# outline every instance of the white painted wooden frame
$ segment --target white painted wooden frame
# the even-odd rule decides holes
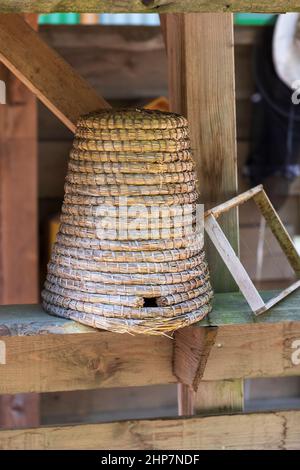
[[[272,307],[300,286],[300,280],[297,281],[270,300],[265,303],[256,288],[238,257],[233,249],[216,219],[223,213],[253,198],[267,224],[276,238],[298,278],[300,277],[300,257],[287,231],[281,221],[271,202],[265,192],[262,185],[256,187],[241,194],[236,197],[205,212],[204,217],[204,226],[207,233],[226,265],[252,310],[255,315],[261,314]]]

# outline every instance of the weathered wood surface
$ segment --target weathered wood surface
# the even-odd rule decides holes
[[[172,383],[178,380],[173,372],[173,356],[174,340],[167,338],[119,335],[103,331],[99,332],[71,321],[50,316],[37,306],[2,306],[0,310],[0,342],[6,352],[6,364],[0,363],[0,393],[38,392],[87,389]],[[202,380],[209,381],[236,379],[247,377],[267,377],[300,375],[300,353],[297,349],[297,341],[300,337],[300,313],[299,308],[300,294],[296,292],[269,312],[255,319],[241,294],[216,294],[215,307],[209,318],[190,328],[197,330],[193,334],[198,337],[198,330],[209,325],[218,327],[216,337],[208,358]],[[192,387],[196,374],[192,375],[189,369],[181,367],[181,378],[183,382]],[[185,350],[186,364],[195,364],[194,371],[198,368],[193,357],[189,358],[189,347]],[[263,296],[265,300],[272,297],[274,292]],[[195,348],[196,352],[200,345],[196,343]]]
[[[1,274],[0,291],[0,304],[38,302],[38,242],[37,238],[38,230],[38,178],[37,171],[38,161],[37,138],[37,104],[34,96],[4,65],[0,64],[1,78],[6,83],[6,104],[0,105],[0,270]],[[22,395],[8,396],[4,395],[0,397],[0,427],[22,427],[39,425],[39,401],[36,395]],[[37,15],[26,15],[26,19],[33,28],[37,29]]]
[[[40,403],[40,396],[34,393],[25,394],[9,395],[0,396],[0,428],[10,429],[11,428],[25,428],[29,426],[40,426],[40,411],[39,407]]]
[[[103,108],[109,107],[108,103],[95,92],[87,82],[83,80],[77,72],[44,42],[40,38],[38,34],[18,15],[0,15],[0,60],[72,131],[74,132],[77,121],[80,115]]]
[[[170,101],[171,110],[187,115],[190,126],[193,154],[196,165],[200,191],[200,202],[205,204],[207,208],[214,207],[218,202],[237,194],[237,180],[235,98],[235,85],[233,46],[233,15],[209,14],[196,15],[167,14],[165,21],[165,32],[167,48]],[[209,264],[212,283],[215,292],[223,292],[235,290],[236,286],[212,244],[206,242],[206,253]],[[197,348],[205,350],[204,361],[201,352],[198,356],[199,365],[195,366],[197,359],[192,362],[194,369],[190,371],[194,378],[190,381],[182,380],[196,390],[202,377],[211,346],[210,340],[205,346],[203,338],[202,344]],[[234,210],[223,219],[223,227],[234,249],[238,252],[238,228],[237,211]],[[186,333],[188,344],[190,336],[187,329],[178,339],[174,368],[181,377],[181,371],[185,372],[186,360],[183,350],[186,346],[184,339]],[[184,413],[192,410],[194,398],[192,391],[183,389],[179,398],[179,407]],[[192,351],[196,350],[191,343]],[[185,401],[180,403],[181,396]]]
[[[29,337],[8,337],[0,339],[5,342],[6,352],[6,365],[0,365],[0,393],[60,391],[121,387],[140,386],[175,382],[172,372],[171,364],[172,354],[172,341],[165,338],[147,338],[139,337],[135,338],[121,337],[106,333],[93,334],[79,335],[53,335]]]
[[[232,246],[226,237],[218,222],[215,218],[213,214],[208,214],[205,218],[204,224],[205,230],[214,246],[218,252],[240,289],[250,306],[253,312],[257,314],[259,312],[264,308],[265,304],[259,293],[253,283]]]
[[[37,218],[38,214],[37,199],[38,182],[37,177],[38,154],[37,147],[37,121],[36,102],[35,98],[18,79],[13,76],[1,63],[1,77],[6,83],[6,105],[0,105],[0,214],[1,218],[0,231],[0,270],[1,274],[0,291],[0,304],[23,303],[38,302],[38,265]]]
[[[194,394],[194,406],[195,414],[207,415],[212,414],[218,415],[222,414],[237,413],[242,411],[244,407],[244,392],[243,381],[238,379],[233,380],[213,381],[200,381],[197,393]]]
[[[295,292],[268,312],[258,317],[254,317],[244,298],[240,293],[235,292],[233,293],[227,293],[215,294],[213,302],[213,311],[205,318],[191,328],[199,328],[208,326],[229,327],[240,326],[244,325],[250,327],[257,324],[282,323],[287,325],[291,322],[300,322],[300,292]],[[38,305],[6,305],[0,307],[0,336],[30,336],[56,334],[94,333],[99,334],[95,329],[80,324],[69,320],[49,315]],[[270,300],[277,293],[273,291],[261,292],[262,298],[266,301]],[[115,336],[120,338],[125,337],[130,338],[126,335],[116,335]],[[100,334],[107,334],[104,330]]]
[[[187,383],[191,386],[194,391],[198,390],[199,383],[203,376],[211,350],[215,343],[217,335],[217,327],[211,327],[209,328],[187,328],[179,330],[175,333],[174,364],[174,373],[180,382]],[[189,375],[189,380],[186,379],[187,375]]]
[[[39,0],[34,1],[31,0],[2,0],[0,6],[0,11],[5,13],[14,12],[32,12],[36,13],[65,12],[94,13],[99,12],[142,12],[146,13],[179,12],[271,12],[287,12],[300,11],[300,6],[298,0],[275,0],[271,2],[268,0],[256,0],[249,2],[249,0],[234,0],[230,1],[222,0],[120,0],[117,2],[114,0]]]
[[[110,26],[100,25],[56,26],[46,25],[41,27],[41,38],[50,45],[100,94],[108,99],[136,99],[156,97],[162,95],[167,95],[167,77],[166,56],[160,28],[156,27],[134,26]]]
[[[70,449],[83,450],[135,450],[142,449],[195,450],[290,450],[300,449],[300,411],[283,411],[275,413],[259,413],[176,419],[133,420],[110,423],[56,427],[47,427],[32,429],[9,431],[0,431],[0,449],[11,450],[32,450]]]
[[[168,52],[170,99],[171,109],[187,116],[190,124],[192,146],[194,159],[196,163],[200,192],[200,202],[205,204],[206,210],[236,195],[237,189],[236,131],[235,112],[235,87],[233,45],[233,22],[232,15],[212,14],[198,14],[183,15],[169,14],[166,19]],[[236,286],[213,246],[207,245],[207,255],[211,270],[212,284],[216,292],[233,291]],[[222,220],[222,227],[233,248],[238,252],[238,229],[237,210],[232,210]]]
[[[300,349],[296,350],[297,341],[300,337],[300,319],[299,302],[300,296],[299,292],[295,292],[268,312],[258,317],[254,317],[249,307],[239,293],[216,295],[214,309],[207,319],[195,326],[189,327],[187,330],[191,338],[194,329],[198,329],[200,325],[209,324],[218,328],[216,339],[206,363],[206,367],[202,379],[206,381],[258,377],[269,377],[298,375],[300,371],[300,361],[296,358],[300,357]],[[180,366],[180,378],[188,387],[193,387],[196,367],[190,369],[182,367],[175,360],[174,371]],[[186,364],[195,364],[195,348],[186,348],[183,337],[179,336],[175,348],[184,350],[184,360]],[[261,294],[265,301],[273,297],[275,293]]]

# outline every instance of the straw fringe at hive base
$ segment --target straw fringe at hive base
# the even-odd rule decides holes
[[[64,204],[62,208],[61,225],[48,267],[47,279],[42,294],[44,308],[49,313],[68,318],[93,327],[121,333],[170,334],[175,330],[201,320],[211,309],[212,292],[203,246],[203,232],[197,216],[197,203],[196,177],[191,152],[187,119],[175,114],[138,109],[134,110],[101,111],[82,117],[78,123],[66,179]]]

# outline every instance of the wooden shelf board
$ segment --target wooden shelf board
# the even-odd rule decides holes
[[[195,0],[154,0],[150,1],[142,0],[120,0],[117,2],[114,0],[39,0],[34,1],[31,0],[1,0],[0,12],[8,13],[17,12],[34,13],[67,12],[88,13],[116,12],[121,13],[131,12],[138,13],[190,12],[244,12],[267,13],[290,12],[299,11],[299,4],[298,0],[291,0],[287,1],[279,0],[274,0],[271,2],[267,0],[256,0],[249,2],[249,0],[233,0],[229,3],[228,0]]]
[[[300,364],[294,364],[292,358],[295,353],[295,343],[300,337],[300,312],[299,293],[295,292],[270,312],[259,318],[254,318],[240,294],[216,294],[215,299],[215,308],[209,319],[183,330],[173,340],[165,337],[117,334],[106,331],[99,331],[83,326],[72,321],[48,315],[38,305],[12,306],[0,306],[0,352],[5,350],[6,360],[2,365],[0,356],[0,394],[78,390],[176,383],[179,375],[182,382],[192,385],[199,368],[196,360],[193,372],[191,352],[199,350],[201,355],[201,342],[206,336],[204,327],[214,325],[210,332],[216,335],[208,355],[207,362],[201,373],[202,380],[209,381],[256,377],[268,377],[300,375]],[[180,369],[174,368],[174,345],[179,355],[183,354],[182,364],[188,364]],[[187,349],[185,334],[191,339]],[[267,298],[274,293],[267,293]]]
[[[283,301],[271,310],[258,317],[254,316],[242,295],[239,293],[224,293],[215,295],[213,306],[213,310],[208,317],[195,325],[196,327],[216,326],[220,327],[225,326],[278,323],[283,322],[300,322],[300,291],[296,291]],[[53,334],[99,333],[97,330],[80,324],[70,320],[49,315],[44,311],[40,305],[11,305],[7,306],[0,306],[0,336],[25,336]],[[274,296],[274,291],[261,292],[263,299],[268,300]],[[103,330],[101,333],[108,333]]]

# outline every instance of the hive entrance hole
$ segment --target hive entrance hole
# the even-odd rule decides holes
[[[153,298],[155,297],[151,298],[146,298],[142,299],[144,300],[144,307],[151,308],[151,307],[155,307],[159,306],[157,304],[157,298]]]

